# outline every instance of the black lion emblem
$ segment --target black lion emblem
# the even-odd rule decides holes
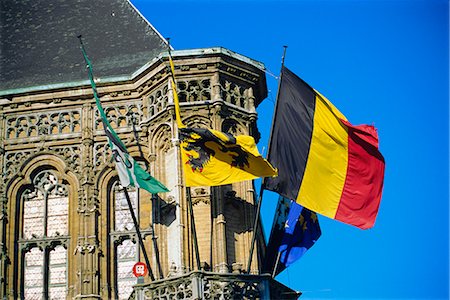
[[[238,145],[236,143],[236,139],[233,135],[225,133],[227,140],[223,140],[207,129],[199,128],[179,128],[179,137],[181,141],[187,143],[183,148],[187,151],[194,151],[198,154],[198,158],[188,154],[189,160],[185,163],[190,165],[193,171],[197,171],[202,172],[204,167],[210,160],[213,155],[217,159],[228,162],[231,160],[231,165],[242,169],[245,166],[249,167],[249,163],[248,160],[249,154]]]

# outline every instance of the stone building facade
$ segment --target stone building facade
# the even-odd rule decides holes
[[[127,0],[87,1],[61,1],[55,6],[49,1],[23,1],[7,0],[2,9],[2,19],[15,19],[13,23],[2,23],[2,33],[10,35],[5,45],[2,36],[0,107],[0,297],[7,299],[23,298],[28,299],[160,299],[297,298],[295,293],[267,276],[258,275],[264,244],[262,232],[258,236],[250,274],[243,274],[248,260],[255,209],[255,193],[252,180],[219,187],[196,187],[189,190],[183,185],[173,101],[169,81],[167,43]],[[258,136],[256,107],[267,96],[264,66],[258,62],[223,48],[172,51],[183,123],[193,127],[206,127],[231,133]],[[99,96],[110,122],[132,156],[156,178],[169,188],[170,192],[153,197],[144,190],[128,189],[156,281],[145,278],[138,281],[131,271],[134,264],[143,260],[136,233],[114,165],[84,66],[76,37],[64,33],[81,31],[89,20],[94,23],[85,37],[86,48],[93,62]],[[192,199],[201,265],[200,271],[196,266],[190,215],[187,208],[187,192]],[[53,20],[40,18],[50,12],[66,20],[53,25],[52,40],[65,39],[64,43],[48,45],[50,38],[39,34]],[[100,42],[92,38],[95,34],[99,36],[107,30],[111,32]],[[33,37],[27,35],[30,28],[36,31]],[[121,20],[133,28],[117,25]],[[125,37],[116,42],[118,34]],[[30,63],[34,56],[36,65]]]

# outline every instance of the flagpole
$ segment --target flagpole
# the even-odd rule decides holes
[[[181,121],[179,100],[177,92],[177,88],[175,80],[175,69],[171,54],[170,38],[166,38],[168,45],[168,51],[170,68],[171,78],[171,83],[173,94],[175,110],[176,121],[178,128],[185,128],[185,126]],[[201,270],[200,264],[200,260],[198,244],[195,223],[193,208],[191,196],[191,191],[190,187],[186,187],[186,193],[188,208],[190,216],[192,236],[194,245],[194,251],[196,259],[197,270]]]
[[[154,233],[154,226],[156,214],[155,212],[156,202],[157,198],[158,200],[158,195],[156,194],[152,194],[151,201],[152,199],[152,223],[151,221],[152,238],[155,255],[157,265],[159,274],[159,278],[162,279],[164,278],[162,267],[160,262],[159,247],[158,249],[157,239]]]
[[[275,263],[275,265],[273,271],[271,275],[272,275],[272,277],[273,279],[276,275],[276,273],[280,259],[281,255],[281,253],[279,250],[278,253]]]
[[[254,229],[252,235],[250,250],[247,267],[247,273],[250,273],[251,266],[254,249],[256,238],[257,231],[258,229],[259,219],[262,203],[262,198],[264,189],[265,181],[265,177],[264,177],[261,184],[256,213],[253,227]],[[269,136],[269,141],[267,155],[266,157],[269,158],[269,154],[271,141],[272,136],[273,126],[275,119],[277,108],[277,101],[276,102],[272,122],[271,130]],[[281,70],[283,70],[287,46],[283,46],[284,48],[281,65]],[[278,82],[278,87],[276,99],[277,100],[279,95],[280,86],[281,82],[282,72],[280,72],[280,76]]]
[[[151,234],[152,242],[155,254],[156,262],[158,269],[159,274],[159,278],[162,279],[164,278],[162,269],[160,261],[159,251],[154,231],[155,208],[155,197],[157,197],[157,194],[153,194],[151,195],[152,207],[152,215],[151,230]],[[134,116],[132,116],[132,127],[134,136],[141,156],[144,160],[146,167],[146,171],[149,171],[149,167],[148,162],[144,157],[144,154],[141,146],[139,142],[139,138],[135,125],[136,120]]]
[[[149,165],[147,160],[145,159],[143,151],[141,145],[139,141],[139,137],[137,132],[135,124],[136,120],[136,119],[133,114],[132,117],[132,124],[133,134],[136,141],[136,143],[138,147],[139,152],[142,158],[144,158],[144,162],[146,167],[146,171],[149,171]]]
[[[175,78],[175,69],[171,54],[170,38],[167,38],[168,44],[168,49],[169,61],[171,77],[171,84],[173,92],[173,98],[175,107],[175,111],[176,121],[178,128],[185,128],[185,125],[182,123],[180,113],[180,109],[179,100],[177,92],[177,88]]]
[[[270,157],[271,144],[272,140],[273,129],[278,108],[278,100],[280,89],[282,77],[282,71],[284,67],[286,52],[288,46],[284,45],[283,47],[284,49],[281,63],[280,74],[278,81],[278,87],[277,92],[275,105],[274,112],[272,119],[272,124],[269,136],[268,144],[267,157],[268,160]],[[262,187],[264,187],[264,184],[262,184]]]
[[[196,260],[197,270],[201,270],[199,253],[198,242],[196,232],[196,231],[193,208],[191,196],[191,191],[190,187],[187,187],[186,189],[188,204],[189,211],[191,223],[191,229],[193,237],[194,248],[194,252],[196,257]]]
[[[153,274],[149,260],[145,247],[143,243],[142,236],[139,227],[139,225],[136,218],[128,192],[126,187],[123,187],[123,189],[127,202],[130,212],[138,238],[139,244],[142,250],[144,256],[145,262],[149,271],[148,274],[152,281],[156,280]]]
[[[252,260],[253,253],[256,240],[256,233],[258,229],[259,217],[260,212],[261,208],[263,190],[262,186],[260,189],[260,193],[258,199],[257,208],[255,217],[254,221],[252,237],[251,243],[249,256],[247,266],[247,274],[251,273],[250,272]]]
[[[131,202],[128,192],[126,187],[123,187],[123,191],[125,195],[128,205],[131,216],[132,217],[136,232],[138,236],[139,243],[141,247],[148,270],[148,274],[152,281],[155,280],[147,254],[147,253],[142,240],[142,236],[139,227]],[[92,69],[85,50],[81,34],[78,37],[80,44],[81,49],[85,60],[88,66],[88,72],[89,78],[91,82],[91,85],[97,105],[99,105],[99,98],[98,98],[93,74]],[[98,108],[100,113],[105,120],[107,115],[104,115],[104,111],[100,109],[101,107]],[[106,131],[107,124],[104,123],[105,129]]]

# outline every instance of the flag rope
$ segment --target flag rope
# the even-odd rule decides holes
[[[257,208],[254,221],[253,228],[252,237],[249,254],[247,266],[247,273],[249,274],[251,269],[251,265],[252,261],[258,227],[261,209],[262,203],[262,199],[266,177],[262,177],[262,182],[260,187],[260,191],[258,199]],[[275,120],[277,105],[275,105],[275,109],[273,117],[271,129],[269,137],[269,142],[268,144],[269,146],[266,158],[269,158],[269,154],[273,125]],[[283,46],[284,48],[281,65],[281,71],[283,68],[286,54],[287,46]],[[279,89],[281,82],[281,72],[280,72],[277,95],[276,100],[278,99],[279,93]]]

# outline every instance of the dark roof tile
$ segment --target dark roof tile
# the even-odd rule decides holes
[[[82,35],[86,50],[93,64],[96,77],[126,76],[130,75],[167,48],[166,42],[154,28],[138,13],[128,0],[2,0],[0,15],[0,38],[1,42],[0,61],[0,91],[30,87],[81,81],[87,79],[83,58],[79,46],[78,35]]]

